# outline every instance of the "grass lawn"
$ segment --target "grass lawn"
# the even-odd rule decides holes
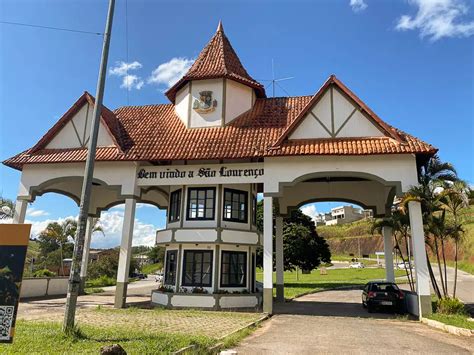
[[[285,294],[285,298],[290,299],[307,292],[331,289],[336,287],[365,285],[368,281],[385,279],[385,269],[379,268],[365,268],[363,269],[337,269],[327,270],[327,275],[320,275],[320,269],[314,270],[309,274],[303,274],[299,271],[297,280],[296,272],[284,272]],[[257,281],[263,281],[263,273],[261,269],[257,269]],[[403,270],[395,270],[395,277],[406,275]],[[273,281],[275,282],[277,274],[273,273]]]
[[[96,309],[80,309],[77,318],[79,326],[74,335],[66,336],[61,332],[61,324],[56,315],[44,316],[41,321],[35,320],[17,320],[16,332],[13,345],[0,345],[0,353],[17,354],[37,353],[54,354],[98,353],[102,346],[118,343],[130,354],[170,353],[188,345],[195,344],[201,349],[205,348],[220,342],[220,338],[260,318],[262,314],[256,313],[232,312],[220,312],[189,310],[167,310],[162,308],[146,309],[130,308],[118,310],[114,309],[97,307]],[[247,329],[234,334],[223,341],[225,346],[232,346],[251,333],[254,329]]]
[[[13,354],[29,354],[33,353],[56,354],[67,354],[89,353],[97,354],[102,346],[118,343],[123,347],[128,354],[168,353],[192,344],[196,344],[203,347],[213,344],[216,340],[203,336],[193,336],[155,331],[146,328],[117,326],[107,327],[100,327],[88,325],[82,325],[74,335],[66,336],[61,332],[61,324],[57,322],[18,321],[13,345],[0,345],[0,353]]]
[[[162,269],[163,267],[162,263],[157,263],[153,264],[148,264],[143,266],[141,270],[141,272],[148,275],[149,274],[155,273],[157,271]]]
[[[434,313],[427,317],[445,324],[468,329],[474,330],[474,322],[468,320],[468,316],[462,315],[447,315],[438,313]]]

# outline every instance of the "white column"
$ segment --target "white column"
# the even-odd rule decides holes
[[[277,216],[275,219],[275,227],[276,249],[276,299],[279,303],[284,301],[284,265],[283,242],[283,217]]]
[[[264,216],[263,225],[264,229],[263,236],[263,261],[264,275],[263,306],[263,311],[272,315],[273,309],[273,282],[272,278],[273,274],[273,204],[272,197],[264,197]]]
[[[28,202],[27,200],[18,200],[17,198],[13,219],[13,223],[16,224],[23,224],[25,220],[26,213]]]
[[[383,227],[382,233],[384,238],[384,252],[385,262],[386,280],[389,282],[395,282],[394,270],[393,259],[393,242],[392,227]]]
[[[412,201],[408,203],[409,210],[410,226],[413,244],[413,252],[415,264],[416,286],[418,297],[420,316],[430,314],[431,310],[430,281],[427,263],[424,232],[423,225],[421,206],[419,202]]]
[[[128,278],[132,248],[133,231],[134,225],[136,201],[131,198],[125,199],[125,208],[121,242],[117,275],[117,281],[115,297],[115,308],[121,308],[125,307],[127,290]]]
[[[94,223],[94,218],[92,217],[88,217],[87,222],[85,235],[85,239],[81,264],[81,268],[80,275],[81,280],[80,293],[84,293],[85,283],[87,275],[87,270],[89,259],[89,254],[91,241],[91,237]]]

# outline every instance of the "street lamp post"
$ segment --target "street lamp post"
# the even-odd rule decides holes
[[[105,83],[107,63],[115,4],[115,0],[109,0],[108,12],[103,42],[102,54],[97,85],[96,98],[93,114],[88,151],[85,167],[83,184],[82,188],[77,235],[75,239],[71,270],[69,280],[67,298],[63,326],[63,331],[69,333],[74,329],[77,298],[79,293],[80,285],[80,270],[85,238],[86,227],[89,209],[94,167],[96,149]]]

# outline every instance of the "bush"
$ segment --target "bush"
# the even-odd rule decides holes
[[[41,269],[39,270],[38,270],[33,273],[33,277],[53,277],[57,274],[47,269]]]
[[[466,312],[464,304],[458,299],[456,298],[442,298],[437,301],[436,310],[436,312],[442,314],[451,315],[455,314],[464,315]]]
[[[92,279],[86,281],[86,287],[98,287],[111,286],[116,284],[116,279],[105,275],[102,275],[102,276]]]

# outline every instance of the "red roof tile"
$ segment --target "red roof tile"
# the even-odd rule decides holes
[[[220,78],[228,78],[254,88],[258,97],[266,97],[264,87],[250,76],[246,71],[224,32],[221,21],[216,32],[204,49],[201,52],[198,57],[184,77],[182,78],[166,92],[166,96],[174,103],[177,92],[188,82],[192,80],[198,80]]]
[[[97,161],[156,161],[179,160],[206,160],[263,158],[273,156],[304,155],[360,155],[383,154],[434,154],[437,150],[432,146],[412,136],[397,130],[383,122],[390,135],[383,137],[372,137],[294,140],[280,139],[287,134],[314,98],[310,96],[257,99],[252,109],[248,111],[224,127],[213,127],[194,129],[187,129],[175,112],[173,104],[124,107],[106,113],[109,127],[119,127],[121,134],[117,139],[123,149],[116,147],[98,147],[96,157]],[[44,149],[38,142],[36,150],[30,149],[3,162],[6,165],[20,170],[24,164],[71,162],[83,162],[86,157],[86,148],[70,149]],[[48,144],[42,137],[43,145]]]

